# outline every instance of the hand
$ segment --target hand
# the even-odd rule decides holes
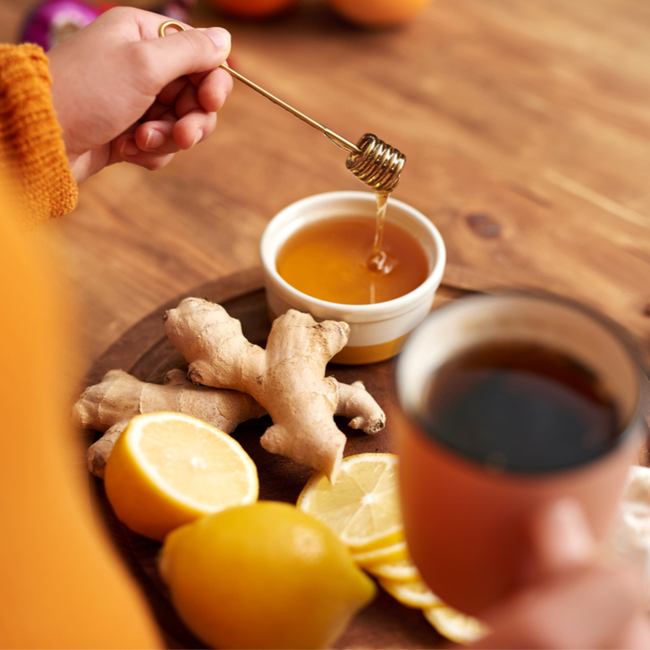
[[[180,149],[188,149],[210,135],[216,127],[216,114],[232,90],[232,77],[220,67],[230,52],[230,34],[221,28],[191,29],[181,33],[170,28],[164,38],[158,37],[158,27],[166,19],[160,15],[128,7],[117,7],[103,14],[92,23],[49,51],[53,103],[62,129],[69,162],[74,178],[79,182],[106,166],[117,162],[128,161],[152,170],[162,168]]]
[[[650,623],[645,608],[646,589],[643,580],[643,572],[639,567],[627,566],[608,567],[597,564],[595,544],[587,522],[580,507],[574,500],[558,500],[534,518],[531,532],[536,553],[533,584],[507,602],[482,617],[494,632],[471,647],[483,648],[650,648]]]

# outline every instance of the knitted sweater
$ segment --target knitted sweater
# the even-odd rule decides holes
[[[77,190],[71,175],[50,98],[47,60],[40,49],[31,45],[0,47],[0,166],[0,411],[0,648],[161,648],[163,642],[144,598],[101,525],[90,494],[90,484],[80,459],[79,433],[70,426],[69,398],[76,378],[71,376],[75,343],[70,325],[70,312],[54,261],[39,245],[41,238],[25,231],[16,202],[31,225],[74,208]]]
[[[0,44],[0,176],[12,178],[16,196],[25,219],[31,226],[53,217],[60,216],[72,210],[76,206],[78,190],[69,168],[64,145],[49,91],[51,84],[47,58],[41,48],[32,44],[12,45]]]

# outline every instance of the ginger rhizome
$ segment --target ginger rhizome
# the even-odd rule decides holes
[[[142,413],[161,411],[175,411],[196,417],[230,434],[242,422],[263,416],[266,412],[250,395],[232,390],[216,390],[194,384],[188,380],[185,372],[180,369],[172,369],[165,376],[163,385],[144,382],[121,370],[112,370],[106,373],[100,383],[86,389],[74,406],[73,419],[77,425],[105,432],[103,436],[89,447],[87,454],[88,469],[96,476],[103,477],[104,469],[114,445],[132,417]]]
[[[349,425],[373,434],[382,429],[385,423],[385,414],[359,381],[343,389],[334,377],[325,377],[326,367],[331,358],[346,345],[349,335],[349,326],[344,322],[328,321],[318,323],[308,314],[290,310],[273,322],[265,349],[249,342],[243,335],[240,321],[229,316],[222,306],[196,298],[188,298],[165,314],[164,325],[169,339],[189,363],[188,377],[196,383],[222,389],[233,389],[250,395],[267,410],[274,423],[261,437],[261,444],[268,452],[280,454],[325,473],[334,483],[347,439],[332,419],[340,407],[352,419]]]

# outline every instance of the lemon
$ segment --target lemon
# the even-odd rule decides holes
[[[371,572],[374,566],[404,560],[408,557],[408,548],[405,541],[401,541],[389,545],[368,551],[362,552],[352,552],[352,557],[359,566]]]
[[[346,548],[327,526],[290,504],[267,501],[261,501],[251,505],[232,508],[200,519],[174,531],[166,538],[161,552],[160,571],[168,585],[176,609],[189,628],[208,645],[220,648],[325,648],[337,638],[357,612],[373,599],[376,589],[374,582],[356,566]]]
[[[388,593],[401,603],[406,606],[414,608],[431,608],[444,604],[436,595],[432,593],[428,586],[419,578],[406,582],[395,581],[385,578],[379,578],[379,583],[385,590]]]
[[[354,553],[363,553],[399,543],[405,539],[398,498],[397,481],[397,456],[389,453],[366,453],[347,457],[342,461],[336,482],[333,486],[323,473],[315,473],[303,489],[296,504],[299,508],[327,524]]]
[[[237,441],[225,433],[195,418],[178,413],[159,412],[140,415],[133,418],[116,444],[107,462],[104,480],[107,496],[118,518],[137,533],[161,541],[168,532],[205,514],[257,501],[259,486],[256,466]]]
[[[419,572],[410,557],[407,557],[386,562],[375,563],[368,566],[366,570],[376,577],[391,580],[394,582],[407,582],[421,578]]]
[[[460,612],[448,606],[437,606],[423,609],[424,616],[439,633],[454,642],[459,644],[468,645],[477,641],[489,633],[489,628],[481,621],[475,618]]]

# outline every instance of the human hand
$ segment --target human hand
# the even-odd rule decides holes
[[[641,569],[633,566],[603,566],[596,563],[596,548],[588,523],[579,505],[574,500],[564,499],[553,503],[534,518],[531,528],[531,535],[536,555],[531,568],[531,584],[509,601],[500,605],[481,617],[494,632],[471,647],[482,648],[650,648],[650,621],[645,609],[646,590]]]
[[[110,164],[126,160],[154,171],[166,165],[180,149],[188,149],[210,135],[216,127],[217,113],[232,90],[232,77],[220,67],[230,52],[230,34],[221,28],[192,29],[182,32],[169,31],[165,38],[158,37],[158,28],[165,20],[164,16],[128,7],[117,7],[106,12],[89,25],[47,52],[52,78],[52,99],[63,134],[69,165],[78,183]]]

